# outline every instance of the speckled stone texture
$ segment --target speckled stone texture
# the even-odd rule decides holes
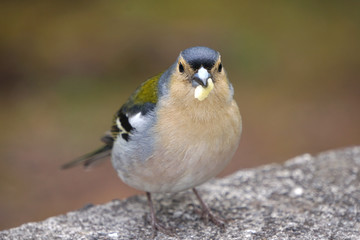
[[[287,161],[281,165],[276,164],[268,165],[254,169],[243,170],[223,179],[214,180],[198,188],[204,199],[218,215],[225,217],[228,221],[226,229],[222,230],[210,223],[206,225],[195,212],[199,205],[192,191],[169,195],[154,194],[154,202],[157,209],[157,217],[168,226],[175,229],[177,237],[171,238],[161,233],[157,235],[155,239],[333,239],[360,239],[360,147],[353,147],[341,150],[330,151],[314,156],[306,154]],[[114,200],[106,204],[97,206],[89,205],[77,211],[58,216],[52,217],[42,222],[28,223],[15,228],[0,232],[0,239],[150,239],[152,231],[147,221],[148,208],[145,196],[136,196],[123,200]]]

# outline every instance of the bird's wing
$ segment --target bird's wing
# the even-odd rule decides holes
[[[130,97],[127,101],[114,116],[112,126],[110,131],[101,139],[105,144],[105,145],[68,163],[62,165],[61,169],[66,169],[82,164],[86,167],[88,167],[94,163],[108,156],[110,156],[114,141],[120,136],[126,141],[129,141],[131,134],[135,127],[130,124],[129,119],[139,113],[145,115],[149,112],[155,108],[157,102],[158,94],[158,89],[157,87],[159,79],[162,74],[158,74],[144,82]]]
[[[154,109],[157,103],[158,99],[158,82],[162,74],[158,74],[144,82],[129,98],[127,102],[122,106],[118,112],[114,115],[113,122],[111,129],[111,133],[114,140],[115,141],[120,135],[125,141],[129,141],[129,137],[136,128],[136,126],[131,125],[131,118],[139,114],[145,116]]]

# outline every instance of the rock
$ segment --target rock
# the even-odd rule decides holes
[[[226,229],[222,230],[210,223],[206,225],[195,212],[199,205],[191,191],[174,194],[154,194],[154,202],[157,209],[157,217],[166,225],[175,229],[178,239],[356,239],[360,239],[360,146],[341,150],[330,151],[314,156],[306,154],[287,161],[283,165],[273,164],[249,170],[242,170],[228,177],[211,181],[198,188],[204,199],[215,212],[229,220]],[[0,239],[150,239],[152,233],[151,228],[146,219],[148,208],[145,196],[136,196],[123,200],[115,200],[103,205],[87,205],[82,209],[62,215],[53,217],[41,222],[27,223],[18,227],[0,232]],[[172,239],[159,232],[156,239]]]

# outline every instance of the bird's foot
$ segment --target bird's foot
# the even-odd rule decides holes
[[[156,236],[158,231],[166,235],[174,237],[175,236],[176,236],[172,229],[171,228],[167,228],[162,224],[158,221],[156,217],[155,218],[151,217],[150,221],[152,228],[152,238],[156,238],[154,237]]]
[[[193,188],[193,191],[198,199],[200,203],[202,210],[200,211],[196,211],[199,213],[206,224],[210,221],[209,220],[218,226],[224,229],[225,228],[226,220],[223,218],[219,216],[214,215],[211,211],[210,209],[205,202],[204,202],[195,188]]]
[[[221,228],[225,228],[226,222],[227,221],[223,218],[219,216],[214,215],[211,211],[210,209],[206,208],[202,208],[202,210],[197,210],[195,211],[199,214],[206,224],[210,221],[209,220],[215,224],[219,227]]]
[[[147,197],[149,206],[150,208],[150,217],[151,215],[150,221],[152,228],[152,238],[155,238],[157,231],[161,232],[169,236],[173,236],[172,237],[176,236],[173,231],[172,229],[168,229],[161,224],[157,219],[155,214],[155,210],[151,199],[151,194],[148,192],[146,192]]]

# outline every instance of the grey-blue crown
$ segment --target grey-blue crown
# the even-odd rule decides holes
[[[181,52],[181,55],[188,64],[195,70],[199,69],[202,66],[207,69],[210,70],[218,59],[219,57],[219,53],[211,48],[200,46],[197,47],[194,47],[186,49]]]

